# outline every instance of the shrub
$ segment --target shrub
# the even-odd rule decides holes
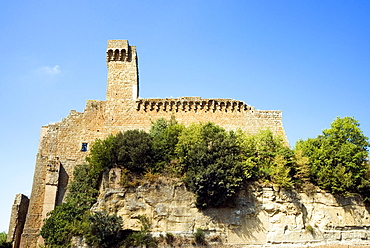
[[[198,228],[194,234],[194,240],[196,244],[198,244],[202,245],[206,244],[205,236],[205,232],[202,229]]]
[[[96,212],[88,217],[89,221],[89,226],[85,233],[86,240],[88,244],[91,244],[97,247],[107,248],[108,247],[115,247],[119,245],[120,239],[119,235],[122,227],[122,218],[115,215],[109,215],[105,212]]]
[[[171,233],[167,232],[165,236],[166,242],[168,244],[172,244],[175,240],[175,236]]]
[[[314,231],[314,228],[310,225],[305,225],[305,229],[311,233],[315,232]]]
[[[150,220],[144,215],[140,215],[137,217],[140,224],[141,224],[141,228],[139,232],[133,232],[125,241],[126,247],[157,247],[158,245],[157,240],[150,235]]]
[[[153,158],[152,140],[149,134],[143,131],[135,130],[129,130],[123,133],[121,132],[116,135],[110,135],[107,139],[103,140],[97,139],[92,146],[89,156],[86,159],[92,169],[93,174],[101,174],[104,170],[116,167],[119,167],[127,169],[131,172],[141,174],[148,170],[151,170]]]
[[[73,179],[68,186],[69,193],[66,197],[66,201],[73,205],[77,208],[81,209],[82,211],[87,210],[95,203],[99,192],[98,190],[100,177],[102,172],[96,175],[94,169],[90,165],[86,164],[82,164],[75,167],[73,174]]]

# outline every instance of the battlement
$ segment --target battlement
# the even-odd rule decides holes
[[[136,56],[136,47],[134,46],[130,46],[127,40],[109,40],[108,43],[106,54],[106,62],[108,63],[112,61],[130,62],[134,61],[133,60]]]
[[[214,112],[218,111],[223,112],[238,112],[253,111],[255,108],[248,105],[242,101],[231,99],[203,99],[200,97],[182,97],[178,98],[153,99],[149,98],[136,100],[137,110],[146,112],[151,111],[172,111],[177,112],[181,111],[188,112],[192,111],[195,112]]]

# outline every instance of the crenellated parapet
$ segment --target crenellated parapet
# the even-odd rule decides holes
[[[134,46],[130,46],[127,40],[110,40],[109,42],[108,40],[108,45],[106,53],[106,62],[108,63],[112,61],[114,61],[131,62],[134,55],[135,57],[136,53],[136,47]]]
[[[158,112],[162,111],[169,112],[228,112],[241,112],[254,111],[255,108],[245,103],[246,102],[230,99],[203,99],[200,97],[182,97],[178,98],[174,98],[154,99],[150,98],[140,99],[136,101],[137,111],[142,111],[147,112],[154,111]]]

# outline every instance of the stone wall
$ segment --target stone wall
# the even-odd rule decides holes
[[[252,184],[241,191],[234,207],[216,209],[212,208],[201,211],[195,207],[195,198],[193,193],[189,192],[180,180],[162,178],[158,182],[145,184],[136,188],[122,188],[119,184],[120,169],[113,169],[105,176],[98,201],[93,208],[94,211],[104,211],[122,216],[125,229],[139,230],[140,226],[136,217],[140,215],[146,215],[151,221],[153,234],[158,236],[167,232],[182,236],[192,236],[196,229],[200,228],[204,230],[208,239],[213,238],[221,239],[224,244],[245,245],[260,245],[283,244],[310,245],[342,243],[370,245],[370,221],[369,206],[364,204],[359,196],[346,198],[334,196],[313,186],[310,193],[293,190],[285,190],[277,187]]]
[[[248,105],[244,102],[231,99],[203,99],[199,97],[182,97],[180,98],[158,99],[140,99],[136,101],[136,107],[137,111],[134,116],[138,116],[141,123],[145,124],[147,130],[150,126],[150,120],[155,120],[164,116],[168,117],[175,116],[176,120],[187,125],[192,123],[207,122],[214,122],[228,130],[234,130],[241,129],[250,133],[256,133],[262,128],[270,128],[276,134],[278,134],[285,138],[285,133],[283,128],[281,111],[264,111],[258,110],[253,107]]]
[[[282,122],[282,111],[266,111],[258,110],[241,101],[229,99],[203,99],[199,97],[182,97],[174,99],[143,99],[139,98],[138,64],[135,46],[130,46],[127,40],[113,40],[108,42],[107,55],[108,76],[106,100],[102,101],[87,100],[85,111],[81,113],[72,110],[69,115],[60,122],[42,127],[36,163],[29,209],[21,242],[22,247],[36,247],[37,243],[42,245],[42,238],[38,236],[39,232],[47,213],[61,203],[66,193],[66,187],[73,176],[73,170],[76,165],[83,163],[91,145],[97,138],[103,139],[112,133],[134,129],[149,130],[152,122],[160,118],[170,119],[172,115],[181,123],[188,125],[192,123],[206,122],[211,121],[229,130],[241,129],[250,133],[255,133],[264,128],[270,128],[274,133],[286,138]]]
[[[29,204],[29,200],[28,197],[22,194],[17,194],[16,196],[12,207],[10,224],[9,227],[8,232],[7,241],[13,241],[13,248],[18,248],[20,243],[21,235],[22,234],[25,222]]]

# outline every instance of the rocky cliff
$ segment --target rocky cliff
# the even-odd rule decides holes
[[[141,229],[135,217],[139,215],[145,215],[152,221],[152,233],[157,236],[168,232],[185,237],[191,236],[196,229],[200,228],[204,230],[209,240],[218,240],[225,244],[252,245],[285,244],[334,244],[338,243],[359,244],[365,245],[370,243],[370,220],[369,208],[359,196],[345,198],[334,196],[326,192],[313,187],[309,190],[285,190],[278,187],[253,184],[248,185],[239,193],[235,207],[200,210],[196,208],[194,194],[188,191],[183,183],[178,179],[170,179],[160,178],[153,183],[148,182],[140,186],[123,188],[119,185],[120,175],[120,169],[114,169],[104,176],[99,198],[93,209],[94,211],[105,210],[111,213],[116,213],[123,218],[124,228],[136,230]]]

